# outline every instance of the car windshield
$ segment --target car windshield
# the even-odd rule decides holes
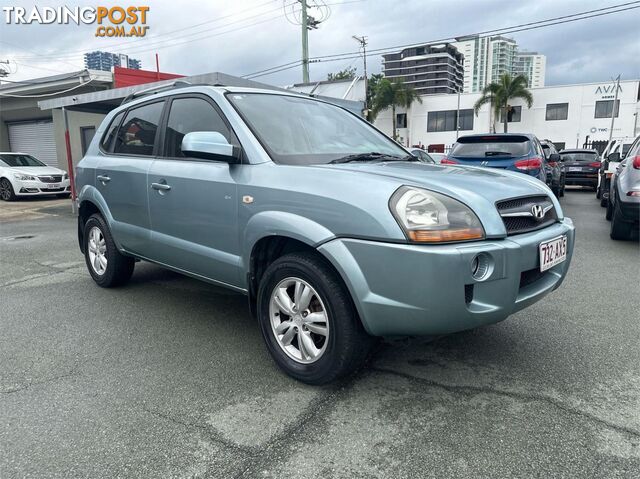
[[[16,155],[13,154],[9,155],[0,155],[0,161],[10,167],[37,167],[46,166],[45,164],[33,157],[28,155]]]
[[[453,146],[450,156],[467,158],[472,159],[484,160],[488,157],[516,157],[523,156],[529,153],[530,149],[528,138],[523,136],[516,136],[512,137],[476,137],[460,138],[457,143]]]
[[[227,96],[276,163],[295,165],[323,164],[358,155],[365,155],[364,162],[369,158],[377,161],[407,158],[407,152],[389,138],[376,130],[363,120],[337,106],[303,97],[257,93],[232,93]]]
[[[564,152],[560,154],[564,161],[587,162],[592,162],[597,161],[598,157],[597,153],[593,152]]]

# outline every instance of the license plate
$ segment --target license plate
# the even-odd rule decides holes
[[[569,166],[568,171],[572,172],[572,171],[576,172],[574,171],[582,171],[582,168],[580,167],[570,167]]]
[[[563,236],[544,242],[539,245],[540,261],[540,271],[543,272],[566,260],[567,252],[567,238],[564,234]]]
[[[56,183],[51,183],[53,184],[47,184],[45,185],[45,189],[56,189],[60,188],[60,184]]]

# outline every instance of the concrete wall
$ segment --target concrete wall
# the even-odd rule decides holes
[[[100,114],[71,111],[67,111],[69,126],[72,159],[75,167],[82,158],[82,147],[81,132],[80,128],[92,126],[97,130],[106,115]],[[53,122],[56,145],[56,150],[59,169],[68,170],[67,163],[65,139],[65,125],[62,110],[57,109],[53,111]]]

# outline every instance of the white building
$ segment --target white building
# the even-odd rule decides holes
[[[532,67],[529,86],[534,87],[544,86],[546,57],[537,53],[518,52],[518,46],[514,39],[501,36],[485,37],[475,35],[459,38],[453,44],[464,56],[464,68],[463,91],[467,93],[480,92],[487,84],[498,80],[503,73],[515,74],[525,72],[529,72],[529,63]]]
[[[534,99],[532,107],[528,109],[522,100],[517,99],[510,105],[514,108],[511,120],[508,125],[509,132],[532,133],[542,139],[549,139],[561,148],[581,146],[586,142],[606,142],[609,137],[615,86],[611,83],[589,83],[574,85],[552,86],[531,89]],[[406,146],[419,145],[437,145],[446,149],[455,142],[457,137],[456,126],[457,108],[459,100],[460,135],[491,132],[494,118],[489,105],[482,107],[477,116],[473,113],[473,106],[480,96],[479,92],[458,95],[449,94],[422,96],[422,104],[415,102],[408,111],[397,109],[398,124],[407,126],[397,130],[398,140]],[[613,138],[630,138],[640,133],[640,80],[620,81],[618,96],[618,115],[615,120]],[[379,114],[375,125],[391,136],[392,125],[390,109]],[[503,126],[497,118],[496,131],[503,132]]]
[[[530,52],[518,51],[514,59],[513,70],[513,74],[522,74],[528,78],[528,88],[539,88],[545,86],[546,64],[546,56],[535,52]]]

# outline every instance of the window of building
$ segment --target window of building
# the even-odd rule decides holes
[[[108,152],[110,152],[118,128],[124,115],[124,112],[120,112],[120,113],[116,115],[110,124],[102,140],[101,145],[102,149]]]
[[[396,127],[399,128],[407,128],[407,114],[405,113],[398,113],[400,114],[396,114]]]
[[[436,111],[428,113],[427,126],[427,132],[456,131],[456,124],[457,110],[448,110],[446,111]],[[459,116],[460,130],[473,130],[473,109],[465,109],[460,111]]]
[[[424,55],[425,53],[425,49],[424,47],[420,47],[416,49],[416,55]]]
[[[561,120],[566,120],[568,117],[568,103],[558,103],[556,104],[547,104],[546,109],[546,121]]]
[[[144,105],[140,107],[130,109],[124,119],[122,126],[119,128],[115,143],[114,153],[136,155],[151,156],[153,153],[156,135],[164,103],[163,101],[153,103]]]
[[[96,130],[95,126],[88,126],[84,127],[80,127],[82,156],[85,155],[92,140],[95,134]]]
[[[507,119],[508,123],[517,122],[521,122],[521,117],[522,107],[520,106],[511,106],[510,109],[507,114]],[[500,122],[503,122],[504,120],[503,116],[503,112],[501,110],[500,118]]]
[[[188,133],[195,131],[211,131],[221,133],[231,144],[231,133],[221,116],[209,102],[201,98],[177,98],[172,101],[167,127],[166,136],[166,148],[165,155],[169,157],[184,157],[181,147],[183,137]]]
[[[614,100],[603,100],[601,101],[596,101],[595,106],[595,118],[611,118],[613,109]],[[619,112],[620,100],[616,100],[615,111],[615,117],[619,117]]]

